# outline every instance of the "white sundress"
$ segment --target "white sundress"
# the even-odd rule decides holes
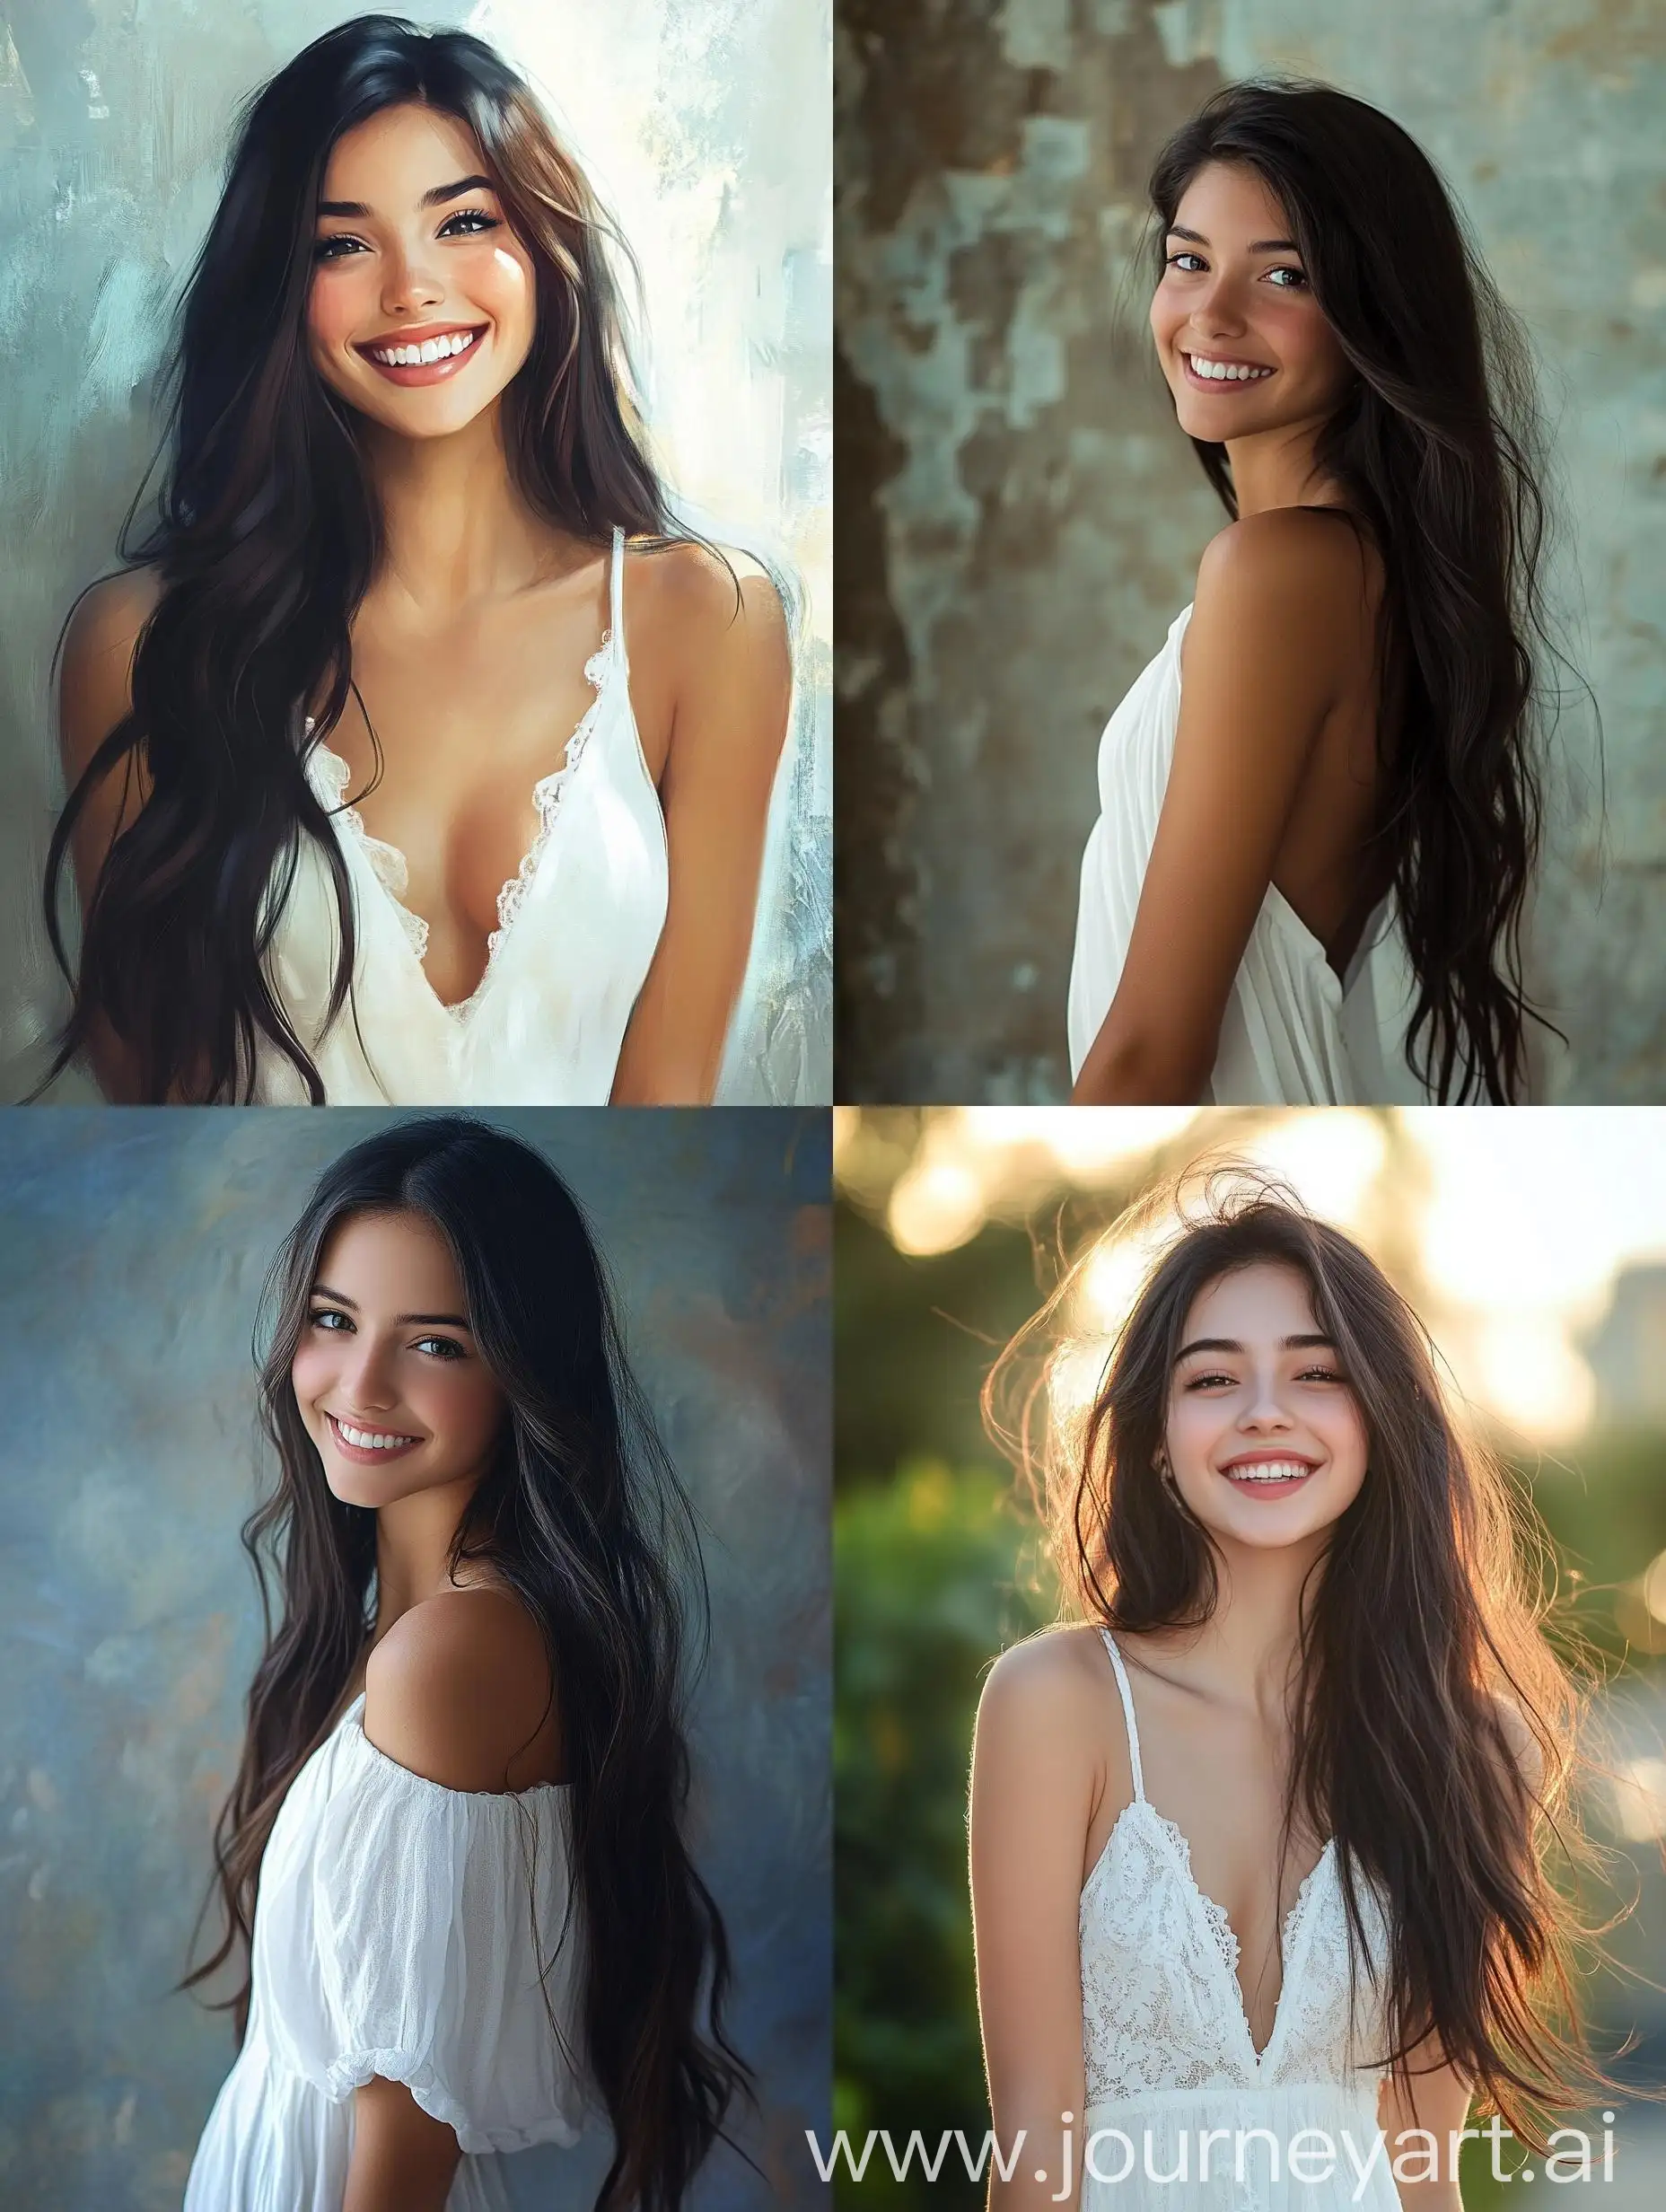
[[[1413,977],[1390,895],[1370,916],[1345,978],[1337,978],[1320,944],[1276,886],[1269,884],[1229,995],[1204,1104],[1425,1104],[1429,1097],[1406,1062],[1404,1044]],[[1100,812],[1084,849],[1067,1015],[1069,1054],[1073,1080],[1090,1053],[1120,981],[1171,773],[1179,712],[1182,640],[1192,610],[1188,604],[1171,626],[1164,644],[1116,709],[1101,737],[1097,762]]]
[[[577,1927],[562,1933],[570,1892],[567,1786],[545,1784],[516,1794],[460,1793],[410,1772],[372,1744],[362,1730],[363,1692],[291,1782],[263,1856],[252,1936],[250,2011],[243,2046],[212,2108],[189,2173],[183,2212],[341,2212],[352,2146],[355,2090],[376,2076],[406,2084],[422,2110],[453,2128],[463,2153],[445,2212],[508,2212],[497,2155],[542,2143],[574,2144],[591,2105],[579,2067]]]
[[[1129,1679],[1113,1637],[1103,1629],[1126,1715],[1135,1798],[1120,1815],[1082,1892],[1079,1914],[1087,2104],[1076,2134],[1083,2212],[1399,2212],[1399,2199],[1377,2115],[1382,2041],[1387,1926],[1375,1890],[1359,1883],[1375,1982],[1362,1963],[1351,2011],[1347,1929],[1333,1840],[1302,1883],[1282,1929],[1282,1985],[1267,2046],[1255,2051],[1237,1978],[1238,1942],[1224,1911],[1197,1887],[1185,1836],[1145,1798]],[[1270,2130],[1275,2150],[1253,2130]]]
[[[340,941],[335,889],[323,855],[307,839],[267,959],[268,980],[320,1074],[329,1105],[607,1104],[627,1025],[659,944],[669,904],[667,829],[632,710],[623,610],[624,531],[615,529],[610,567],[610,628],[583,672],[596,694],[554,770],[533,788],[539,828],[516,874],[503,886],[482,981],[464,1002],[441,1001],[424,971],[427,923],[403,905],[408,866],[399,848],[369,835],[347,798],[349,767],[324,742],[307,754],[308,780],[332,821],[348,872],[358,940],[352,996],[326,1033],[325,1020]],[[305,1093],[289,1063],[262,1046],[257,1066],[259,1103],[303,1103]]]

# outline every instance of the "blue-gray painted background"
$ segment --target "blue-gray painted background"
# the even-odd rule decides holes
[[[177,2212],[196,2138],[234,2052],[229,2019],[173,1994],[209,1869],[211,1825],[236,1768],[244,1695],[261,1642],[253,1582],[236,1535],[265,1476],[255,1425],[250,1333],[266,1267],[323,1165],[390,1117],[364,1111],[70,1110],[0,1113],[0,2205],[39,2212]],[[829,1487],[830,1386],[828,1116],[797,1110],[566,1110],[487,1116],[539,1146],[580,1197],[615,1275],[633,1356],[702,1522],[713,1614],[712,1653],[695,1700],[696,1851],[723,1909],[736,1953],[735,2040],[760,2071],[764,2126],[740,2130],[776,2194],[721,2147],[695,2199],[707,2212],[812,2202],[803,2129],[825,2131],[830,2066]],[[588,2212],[605,2145],[508,2161],[517,2212]]]

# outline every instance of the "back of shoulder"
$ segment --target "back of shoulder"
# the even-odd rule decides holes
[[[1277,620],[1287,637],[1291,627],[1319,639],[1333,635],[1336,623],[1373,612],[1382,577],[1380,557],[1358,528],[1340,511],[1285,506],[1236,520],[1210,540],[1198,567],[1197,617],[1237,622]]]
[[[370,1742],[403,1767],[455,1791],[503,1791],[509,1763],[535,1735],[549,1707],[551,1687],[549,1662],[539,1627],[512,1592],[485,1587],[445,1591],[410,1608],[376,1645],[366,1667],[364,1730]]]
[[[162,596],[162,579],[154,567],[135,567],[101,580],[84,592],[74,609],[65,637],[61,685],[61,725],[65,765],[72,777],[78,777],[102,740],[131,707],[131,666],[141,630]]]

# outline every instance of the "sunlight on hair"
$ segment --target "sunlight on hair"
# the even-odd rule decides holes
[[[1049,1418],[1060,1447],[1071,1450],[1079,1440],[1100,1390],[1114,1339],[1108,1334],[1064,1340],[1048,1362],[1046,1377]]]
[[[1079,1269],[1072,1300],[1073,1318],[1078,1326],[1113,1337],[1120,1330],[1156,1260],[1179,1224],[1171,1214],[1136,1225],[1131,1231],[1110,1233],[1094,1247]]]

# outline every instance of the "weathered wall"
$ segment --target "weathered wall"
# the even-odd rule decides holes
[[[837,836],[838,1096],[858,1100],[1048,1100],[1066,1091],[1064,1009],[1081,853],[1096,809],[1093,754],[1105,719],[1189,595],[1198,553],[1223,518],[1174,422],[1144,325],[1148,278],[1130,265],[1150,162],[1162,140],[1220,83],[1270,68],[1320,76],[1392,112],[1439,163],[1540,353],[1569,531],[1552,578],[1575,663],[1591,683],[1603,717],[1609,823],[1600,847],[1591,719],[1574,700],[1558,738],[1551,844],[1531,952],[1536,993],[1570,1034],[1546,1059],[1548,1096],[1600,1102],[1666,1098],[1666,673],[1658,578],[1666,571],[1666,300],[1665,13],[1640,0],[839,0],[836,70],[840,594],[836,620],[841,777]]]
[[[95,1108],[0,1114],[0,2203],[42,2212],[177,2212],[192,2150],[234,2050],[228,2020],[173,1994],[209,1870],[212,1822],[236,1767],[244,1695],[261,1642],[253,1582],[236,1533],[259,1489],[250,1336],[264,1269],[320,1168],[383,1118],[346,1108],[321,1114]],[[762,1109],[629,1113],[572,1109],[493,1117],[545,1150],[586,1207],[616,1277],[633,1356],[699,1516],[712,1597],[712,1654],[694,1706],[697,1851],[735,1944],[735,2040],[759,2069],[764,2137],[741,2115],[740,2133],[772,2175],[776,2195],[721,2149],[694,2201],[715,2212],[818,2202],[803,2155],[803,2129],[826,2129],[830,2062],[828,1117]],[[512,2199],[528,2212],[588,2212],[606,2158],[600,2140],[508,2161]]]
[[[482,35],[531,79],[618,222],[642,272],[644,315],[638,360],[650,426],[668,475],[701,527],[796,572],[804,601],[795,724],[777,788],[754,953],[718,1095],[733,1103],[826,1101],[831,1094],[831,228],[829,107],[830,0],[460,0],[403,7],[388,12]],[[236,105],[318,34],[375,4],[360,0],[0,0],[0,506],[10,555],[0,573],[0,1096],[15,1097],[39,1076],[42,1041],[62,1017],[62,996],[36,914],[47,834],[62,791],[54,752],[48,664],[69,604],[86,583],[115,566],[115,535],[156,446],[155,381],[171,311],[215,208]],[[53,1096],[66,1102],[95,1095],[87,1080],[69,1078]]]

